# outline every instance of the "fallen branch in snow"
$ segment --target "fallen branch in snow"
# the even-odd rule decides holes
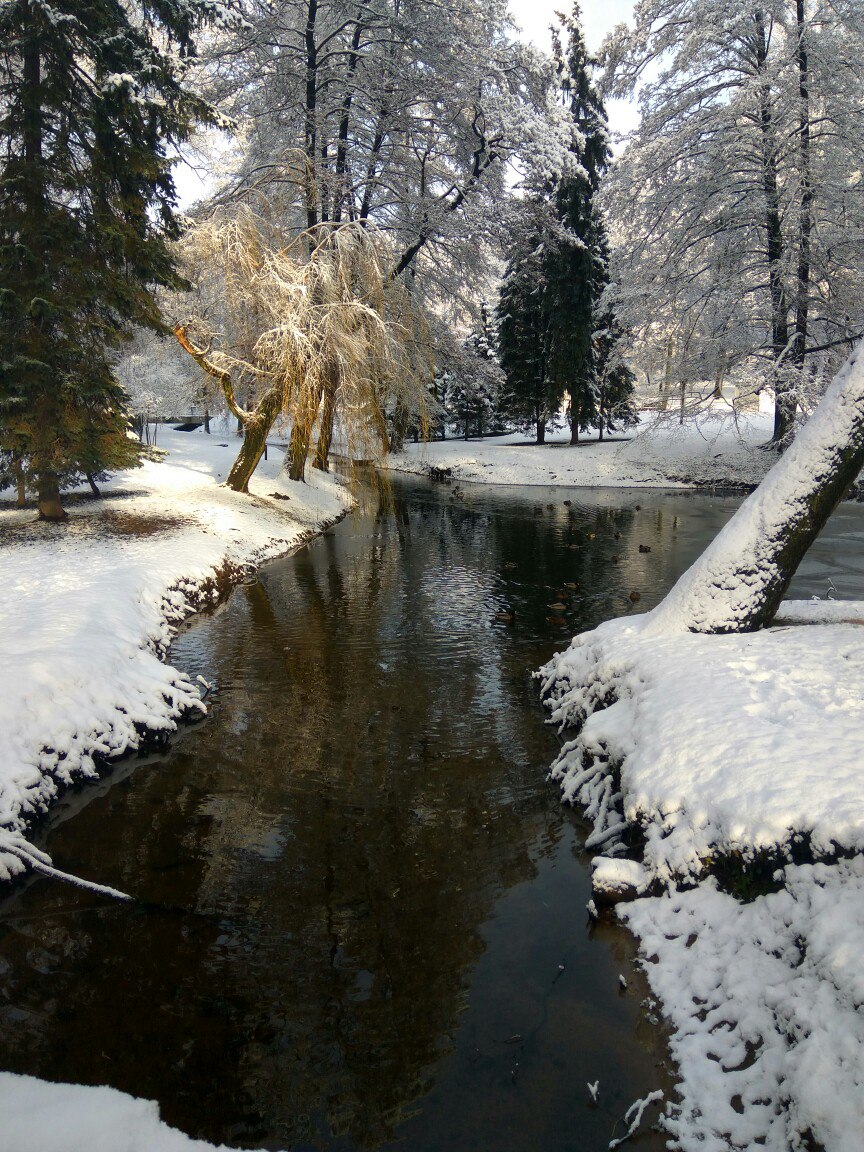
[[[647,1107],[654,1103],[660,1103],[665,1096],[661,1090],[656,1090],[645,1097],[637,1100],[629,1107],[624,1117],[624,1124],[630,1123],[624,1136],[610,1141],[608,1148],[612,1149],[616,1148],[632,1137],[636,1132],[642,1120],[643,1115]]]
[[[683,630],[711,634],[757,631],[772,621],[791,579],[807,551],[864,465],[864,345],[859,344],[832,382],[811,417],[788,450],[695,563],[687,570],[652,615],[651,629],[657,636]]]
[[[34,847],[19,834],[6,830],[0,830],[0,852],[8,852],[40,874],[68,883],[85,890],[125,902],[133,902],[133,897],[115,888],[90,881],[58,869],[53,864],[49,855]]]

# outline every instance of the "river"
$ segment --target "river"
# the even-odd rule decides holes
[[[176,639],[170,659],[215,683],[210,718],[182,734],[167,755],[123,763],[107,780],[66,797],[40,839],[59,867],[132,892],[138,903],[122,907],[44,879],[33,879],[0,907],[0,1067],[53,1080],[110,1085],[160,1102],[163,1118],[191,1135],[250,1148],[305,1150],[401,1149],[405,1152],[601,1152],[629,1103],[657,1087],[671,1090],[663,1035],[634,964],[634,943],[613,921],[590,926],[584,910],[591,891],[583,825],[544,776],[559,743],[544,718],[530,674],[572,635],[610,616],[650,609],[734,511],[738,499],[687,493],[465,487],[396,479],[390,502],[367,496],[365,506],[293,556],[275,563]],[[843,596],[864,596],[862,509],[847,505],[811,553],[793,592],[823,595],[832,578]],[[586,1083],[598,1080],[599,1104],[590,1105]],[[639,1147],[659,1150],[664,1141],[649,1134]]]

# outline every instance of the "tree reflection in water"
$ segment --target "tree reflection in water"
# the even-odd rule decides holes
[[[730,512],[724,502],[621,495],[565,504],[561,490],[454,496],[449,488],[397,483],[393,502],[356,515],[234,595],[226,608],[179,638],[172,659],[218,684],[210,720],[181,738],[171,753],[97,793],[71,821],[56,821],[47,842],[59,865],[133,892],[145,903],[133,909],[101,906],[91,897],[39,881],[7,904],[0,940],[5,983],[0,1018],[3,1067],[51,1078],[105,1084],[160,1101],[164,1119],[194,1135],[246,1146],[345,1149],[387,1146],[567,1150],[605,1148],[613,1121],[634,1097],[657,1086],[662,1045],[638,1012],[638,992],[619,997],[616,977],[633,956],[628,937],[609,927],[592,944],[581,912],[589,894],[576,820],[543,777],[558,744],[542,715],[528,674],[573,632],[629,609],[634,586],[648,608]],[[602,1108],[589,1111],[583,1082],[600,1077]],[[563,632],[547,606],[566,595]]]

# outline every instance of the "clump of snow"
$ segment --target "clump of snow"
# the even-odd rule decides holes
[[[646,892],[651,882],[651,876],[647,869],[637,861],[597,855],[591,862],[592,872],[592,888],[596,898],[607,904],[613,904],[626,899],[631,899]]]
[[[0,1075],[0,1110],[3,1120],[0,1130],[0,1152],[230,1152],[226,1147],[192,1139],[161,1121],[157,1102],[133,1097],[112,1088],[52,1083],[3,1071]]]
[[[454,480],[494,484],[563,485],[580,486],[682,488],[697,486],[753,486],[759,484],[773,461],[772,455],[757,448],[771,437],[772,419],[766,414],[733,415],[728,407],[686,419],[681,425],[673,414],[644,413],[637,428],[603,443],[585,441],[571,448],[568,434],[549,432],[546,445],[536,446],[523,433],[482,439],[435,441],[421,445],[407,444],[401,453],[388,456],[386,466],[394,471],[427,474],[433,469],[449,469]]]
[[[33,814],[44,810],[64,785],[96,775],[98,759],[116,757],[139,746],[144,731],[171,733],[184,713],[205,710],[198,685],[161,660],[177,626],[206,598],[217,599],[219,569],[247,570],[292,548],[339,515],[352,501],[348,491],[332,478],[313,471],[307,484],[292,483],[279,474],[279,459],[272,460],[256,473],[252,495],[239,495],[219,486],[236,454],[236,441],[165,431],[160,436],[167,458],[114,478],[103,501],[69,504],[70,520],[62,525],[34,523],[34,511],[0,510],[0,588],[0,663],[4,669],[4,690],[0,698],[0,831],[20,834]],[[8,879],[27,869],[25,857],[0,843],[0,879]]]
[[[645,865],[661,881],[702,875],[711,857],[735,852],[747,859],[759,851],[788,849],[794,838],[806,834],[816,855],[829,856],[838,849],[864,851],[864,774],[861,770],[864,711],[864,635],[855,624],[776,628],[748,634],[711,636],[685,632],[662,634],[653,625],[652,614],[609,621],[576,639],[541,671],[552,718],[562,727],[579,726],[576,735],[566,741],[552,771],[567,800],[582,805],[597,824],[587,844],[608,852],[623,824],[638,824],[645,833]]]
[[[789,866],[783,871],[784,889],[744,904],[720,890],[711,878],[694,890],[641,899],[623,907],[622,918],[640,938],[647,975],[672,1024],[671,1049],[679,1069],[681,1104],[668,1108],[665,1123],[680,1148],[712,1152],[758,1148],[774,1152],[818,1146],[832,1152],[860,1152],[864,1130],[864,894],[864,859],[858,857],[832,865]]]

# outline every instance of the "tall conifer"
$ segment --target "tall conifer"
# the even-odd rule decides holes
[[[0,449],[25,469],[38,494],[42,518],[63,519],[60,489],[72,476],[136,464],[140,449],[128,436],[124,394],[111,369],[112,352],[134,324],[159,330],[161,321],[151,288],[179,284],[168,244],[179,232],[168,148],[188,137],[196,121],[212,119],[209,107],[182,87],[183,58],[192,52],[192,35],[200,21],[227,12],[227,6],[202,0],[7,0],[0,7],[0,256]]]

